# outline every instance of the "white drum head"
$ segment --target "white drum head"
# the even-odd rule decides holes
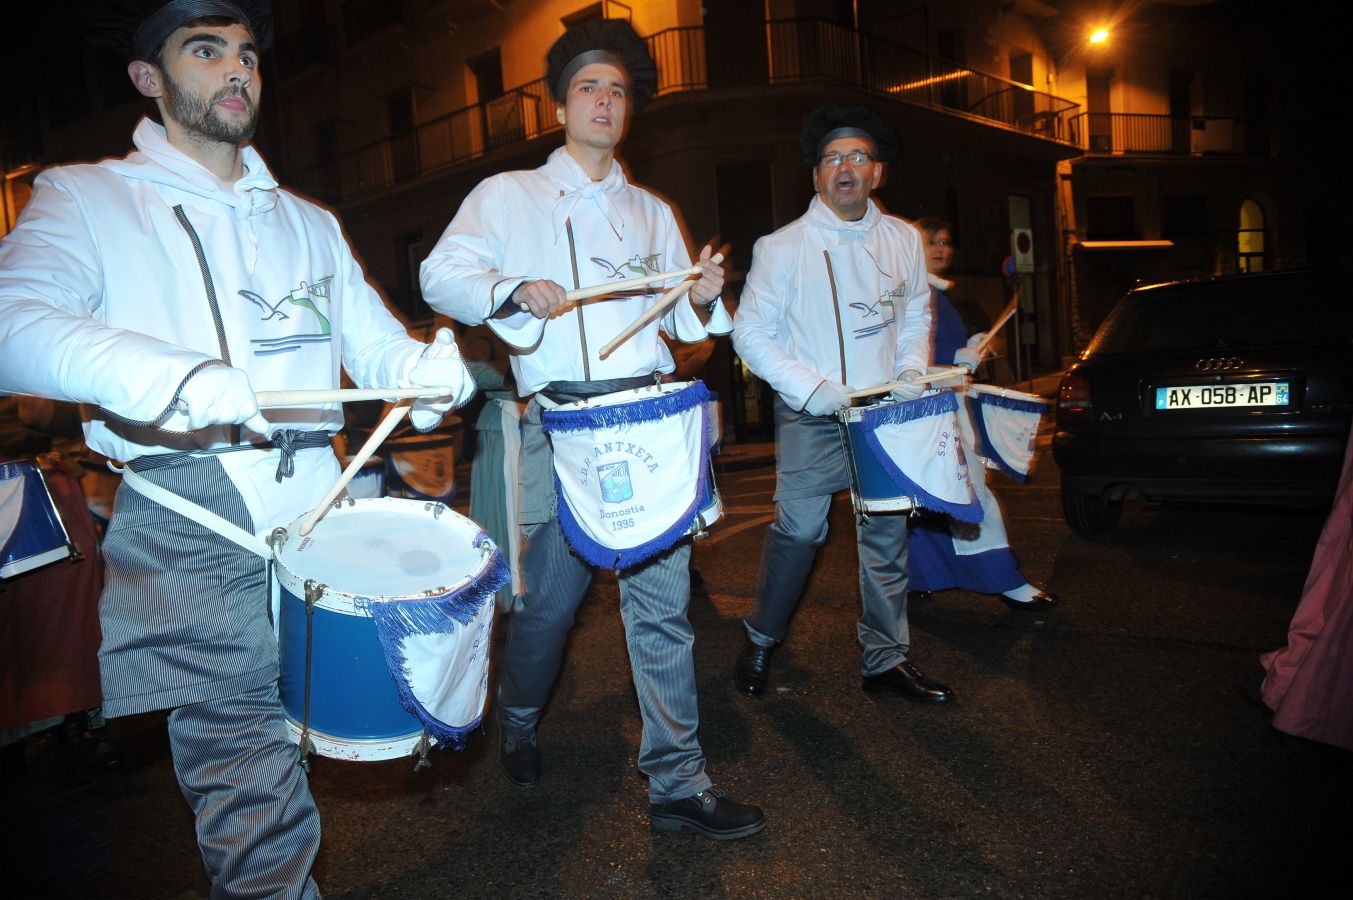
[[[299,537],[299,518],[288,527],[288,538],[277,555],[278,580],[296,596],[304,596],[304,581],[311,579],[327,586],[320,606],[350,613],[353,599],[384,600],[412,599],[448,593],[476,579],[484,569],[490,553],[473,545],[481,530],[476,523],[439,503],[392,498],[375,498],[341,502],[337,508],[331,509],[306,537]]]

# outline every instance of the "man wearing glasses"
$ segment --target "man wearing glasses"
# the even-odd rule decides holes
[[[733,671],[738,691],[753,697],[765,692],[773,650],[783,641],[819,547],[825,542],[832,494],[849,487],[849,474],[834,412],[850,404],[851,386],[868,387],[916,378],[927,369],[931,318],[922,240],[910,224],[883,214],[870,198],[898,150],[893,129],[870,109],[827,106],[814,110],[805,123],[800,143],[817,193],[804,216],[757,242],[734,326],[734,347],[753,373],[777,390],[774,406],[777,449],[776,517],[764,542],[756,607],[745,621],[746,639]],[[856,629],[864,650],[861,667],[864,691],[891,691],[922,702],[944,702],[953,696],[949,688],[921,674],[908,659],[906,515],[878,515],[856,524],[863,612]],[[923,389],[919,384],[893,391],[896,400],[916,399]]]

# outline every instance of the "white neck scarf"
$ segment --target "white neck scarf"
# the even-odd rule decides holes
[[[610,171],[601,181],[592,181],[564,148],[559,148],[550,157],[547,166],[552,176],[566,189],[556,201],[552,211],[552,223],[556,240],[580,204],[593,203],[619,239],[623,236],[624,222],[611,197],[627,187],[627,181],[618,163],[613,160]]]

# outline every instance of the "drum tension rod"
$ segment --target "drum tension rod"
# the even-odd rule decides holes
[[[305,672],[303,698],[303,716],[302,727],[299,743],[300,765],[308,774],[310,770],[310,759],[316,752],[314,744],[309,735],[308,725],[310,713],[313,640],[313,629],[314,607],[323,594],[324,586],[313,579],[307,579],[304,584],[306,619],[305,662]]]

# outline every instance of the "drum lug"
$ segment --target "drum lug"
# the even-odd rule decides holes
[[[274,559],[277,558],[279,552],[286,542],[288,535],[286,528],[279,526],[273,530],[266,540],[273,554]]]
[[[299,755],[298,764],[308,775],[311,770],[311,759],[318,754],[313,740],[309,737],[308,730],[303,729],[298,746],[298,753]]]
[[[414,770],[416,772],[424,768],[430,768],[432,765],[428,757],[428,753],[433,744],[427,732],[424,731],[414,749],[419,758],[415,765]]]

